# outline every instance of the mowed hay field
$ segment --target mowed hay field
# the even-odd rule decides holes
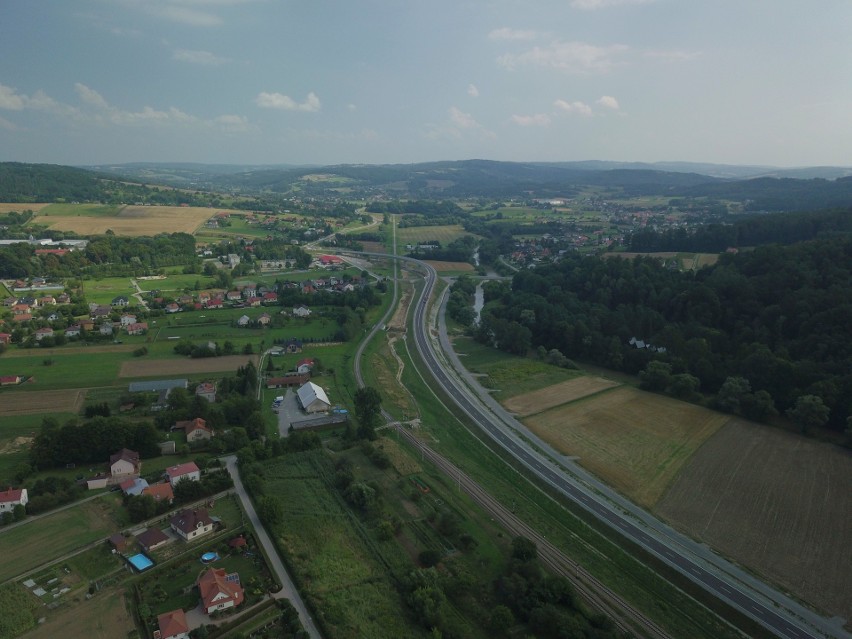
[[[525,417],[619,385],[618,382],[598,377],[584,376],[518,396],[512,397],[504,402],[504,407],[519,416]]]
[[[119,377],[125,378],[174,375],[236,371],[239,367],[244,366],[250,361],[257,365],[257,356],[233,355],[229,356],[188,359],[166,359],[132,360],[123,362],[120,369]]]
[[[619,387],[549,409],[521,420],[530,430],[562,453],[579,457],[579,463],[642,506],[653,506],[698,447],[727,422],[731,417],[704,408],[630,387]]]
[[[112,639],[116,637],[128,637],[135,629],[135,624],[128,610],[124,589],[108,589],[100,592],[93,598],[72,606],[63,606],[54,611],[46,612],[46,622],[40,624],[26,635],[28,639],[53,639],[60,636],[64,639]]]
[[[698,450],[653,510],[677,527],[773,580],[799,597],[832,613],[852,620],[852,476],[852,457],[847,451],[763,425],[733,419]]]
[[[64,389],[60,390],[28,391],[7,391],[0,395],[0,416],[10,416],[30,414],[64,412],[77,413],[82,406],[86,395],[86,389]]]
[[[35,221],[40,224],[45,224],[52,230],[76,232],[81,235],[91,235],[104,234],[108,229],[119,236],[141,236],[180,232],[192,234],[207,220],[219,210],[201,207],[143,206],[123,206],[115,216],[87,216],[85,210],[81,209],[81,215],[75,216],[51,217],[46,210],[36,216]]]

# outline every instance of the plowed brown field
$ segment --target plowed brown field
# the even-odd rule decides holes
[[[852,620],[852,457],[847,451],[762,425],[732,419],[698,450],[654,510],[679,528],[782,585],[796,595],[832,613]]]
[[[257,356],[235,355],[229,356],[189,359],[167,359],[135,360],[123,362],[118,377],[137,377],[162,376],[230,371],[235,371],[250,361],[257,365]]]
[[[86,389],[65,389],[63,390],[26,391],[18,391],[4,392],[0,397],[0,416],[11,416],[29,414],[64,412],[77,413],[80,409],[86,396]]]

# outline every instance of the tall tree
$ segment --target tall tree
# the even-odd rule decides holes
[[[355,415],[359,423],[358,436],[362,438],[371,439],[375,438],[374,430],[378,423],[381,410],[381,397],[377,389],[367,386],[357,389],[354,395],[354,405]]]

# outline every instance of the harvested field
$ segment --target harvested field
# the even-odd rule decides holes
[[[26,210],[33,210],[31,211],[36,212],[49,205],[49,203],[0,203],[0,214],[5,214],[11,212],[22,212]]]
[[[653,506],[699,446],[728,421],[730,417],[701,407],[628,387],[622,387],[563,405],[522,420],[537,435],[561,452],[578,457],[581,464],[642,506]]]
[[[233,355],[229,356],[189,359],[158,359],[126,361],[122,363],[119,374],[121,378],[134,377],[165,376],[176,375],[233,371],[251,361],[257,365],[257,356]]]
[[[553,385],[528,393],[510,398],[504,402],[504,407],[519,416],[526,417],[549,409],[619,385],[618,382],[598,377],[584,376]]]
[[[847,451],[763,425],[733,419],[698,450],[653,510],[674,525],[790,590],[795,595],[834,615],[852,619],[852,545],[852,457]]]
[[[66,639],[111,639],[115,637],[125,637],[135,630],[134,622],[127,609],[124,591],[107,590],[90,599],[74,605],[61,607],[46,614],[46,621],[27,634],[28,639],[51,639],[60,636]]]
[[[208,219],[215,214],[216,210],[203,207],[137,206],[124,206],[115,217],[88,217],[84,215],[67,217],[49,217],[41,216],[37,218],[38,223],[47,224],[51,230],[72,231],[82,235],[104,234],[108,230],[112,230],[118,236],[134,236],[155,235],[159,233],[167,233],[182,232],[192,234]]]
[[[450,262],[427,260],[425,262],[433,267],[437,272],[454,271],[462,271],[471,272],[475,270],[473,265],[466,262]]]
[[[77,413],[82,406],[86,395],[86,389],[64,389],[62,390],[27,391],[18,391],[4,392],[0,397],[0,416],[11,416],[29,414],[64,412]]]

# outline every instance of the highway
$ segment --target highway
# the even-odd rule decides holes
[[[768,586],[757,591],[730,576],[726,561],[720,557],[709,566],[707,557],[694,557],[675,531],[660,532],[659,528],[651,529],[635,516],[614,505],[611,500],[555,464],[550,458],[519,436],[518,429],[505,424],[468,391],[467,386],[448,372],[436,353],[427,319],[427,302],[433,291],[438,276],[430,266],[421,264],[427,271],[426,282],[421,298],[416,304],[414,321],[416,346],[429,371],[443,390],[470,419],[539,478],[555,488],[606,524],[677,570],[710,593],[747,615],[780,637],[795,639],[815,639],[825,637],[845,638],[851,636],[837,625],[796,604],[780,592],[772,597],[767,596]]]

